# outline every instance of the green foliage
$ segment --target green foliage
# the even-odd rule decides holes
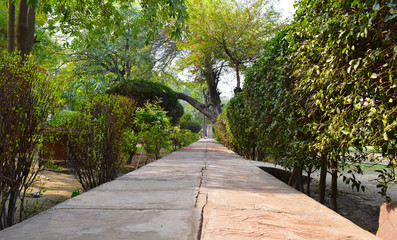
[[[119,36],[114,36],[113,32],[104,34],[101,29],[93,28],[73,40],[70,45],[71,49],[76,55],[76,59],[79,63],[75,70],[75,74],[79,76],[91,76],[104,82],[123,82],[135,77],[148,78],[151,76],[153,68],[155,64],[154,48],[152,42],[147,42],[147,33],[149,26],[145,23],[143,15],[137,7],[133,7],[120,12],[126,20],[119,23],[124,30]]]
[[[251,121],[246,112],[244,104],[243,93],[237,93],[230,101],[226,109],[225,110],[227,122],[226,128],[227,130],[228,140],[233,147],[235,151],[249,159],[255,159],[255,155],[257,146],[257,139],[256,132],[251,125]]]
[[[135,123],[138,133],[139,143],[141,143],[145,150],[149,158],[156,159],[160,158],[160,149],[165,148],[169,145],[169,135],[171,126],[169,118],[166,116],[166,112],[163,111],[161,107],[148,103],[144,107],[137,110],[136,115]]]
[[[39,1],[40,5],[40,10],[53,15],[48,24],[48,28],[54,30],[60,30],[65,34],[71,35],[76,37],[83,33],[82,29],[96,29],[98,34],[109,35],[111,33],[116,38],[127,30],[122,23],[128,21],[123,12],[133,8],[137,8],[136,0],[111,0],[107,1],[89,0],[83,0],[81,1]],[[186,9],[184,1],[174,1],[146,0],[140,2],[145,18],[149,26],[150,35],[152,38],[159,29],[166,27],[170,35],[178,37],[182,28],[186,14]]]
[[[179,125],[181,129],[185,129],[189,130],[194,133],[199,133],[202,128],[201,123],[196,120],[192,119],[192,115],[189,113],[185,113],[181,118],[179,122]]]
[[[226,61],[230,67],[243,69],[252,59],[257,58],[264,41],[279,25],[276,24],[279,16],[272,7],[270,2],[261,0],[253,1],[244,1],[240,2],[224,0],[211,1],[203,0],[198,1],[188,0],[187,4],[190,17],[187,23],[186,41],[177,45],[182,49],[186,49],[190,51],[190,55],[183,59],[181,65],[189,69],[193,73],[197,72],[205,63],[205,58],[209,56],[215,56],[216,60]]]
[[[0,170],[0,184],[1,212],[0,229],[8,227],[14,224],[16,211],[16,202],[20,202],[19,220],[23,220],[26,216],[25,207],[25,198],[27,189],[32,185],[38,173],[43,167],[41,159],[36,157],[37,150],[42,133],[42,126],[53,107],[54,97],[52,94],[53,88],[47,78],[42,72],[38,71],[32,59],[22,60],[18,55],[1,52],[0,57],[0,166],[2,166]]]
[[[170,88],[165,85],[160,83],[147,80],[139,79],[129,81],[122,82],[117,85],[109,90],[108,89],[108,93],[121,95],[126,96],[134,100],[137,104],[137,106],[142,107],[148,102],[153,103],[160,100],[159,105],[167,112],[167,116],[171,118],[171,123],[175,125],[183,114],[183,107],[179,102],[176,93]]]
[[[2,51],[6,49],[7,45],[7,38],[6,40],[7,34],[7,12],[8,10],[6,4],[5,4],[2,2],[0,2],[0,51]]]
[[[380,150],[384,158],[388,158],[390,162],[388,170],[378,172],[381,192],[385,197],[388,184],[396,180],[395,171],[397,152],[396,89],[397,66],[396,62],[397,50],[396,15],[397,3],[393,1],[315,1],[303,0],[298,2],[296,14],[291,24],[285,26],[283,30],[268,41],[263,50],[263,56],[251,67],[246,76],[244,102],[238,111],[229,112],[230,116],[223,116],[224,127],[217,127],[223,139],[225,127],[230,132],[231,119],[239,119],[243,124],[246,116],[251,122],[250,126],[244,126],[246,132],[252,130],[258,133],[256,139],[259,149],[282,165],[288,167],[305,167],[317,166],[319,155],[327,156],[329,163],[337,162],[343,166],[346,161],[361,162],[365,155],[366,145]],[[351,180],[355,188],[360,189],[360,182]],[[226,139],[233,141],[231,133],[226,131]],[[237,144],[244,145],[244,139],[239,139]],[[356,150],[354,156],[350,153],[352,147]]]
[[[81,78],[77,78],[70,82],[70,83],[60,94],[64,104],[68,106],[72,110],[76,109],[80,109],[84,103],[84,102],[88,101],[92,94],[102,94],[111,86],[111,82],[103,81],[102,79],[87,77],[83,77]]]
[[[333,2],[325,3],[321,1],[300,1],[293,26],[294,30],[289,34],[291,54],[291,59],[294,69],[294,76],[300,80],[296,84],[295,91],[300,97],[304,97],[305,105],[302,109],[302,114],[313,120],[306,125],[315,136],[314,149],[331,153],[330,157],[335,159],[342,153],[347,152],[349,146],[361,150],[370,145],[380,148],[384,157],[389,158],[392,173],[396,167],[397,149],[397,124],[395,112],[397,107],[395,100],[397,96],[396,88],[397,68],[396,62],[397,50],[397,31],[395,27],[397,23],[396,13],[397,3],[393,1],[372,1]],[[390,181],[395,181],[395,173],[392,178],[385,177]],[[380,182],[386,183],[385,179],[380,176]]]
[[[215,126],[216,132],[216,140],[223,143],[226,147],[231,147],[230,140],[227,131],[227,126],[228,124],[226,116],[226,112],[222,112],[218,117]]]
[[[48,120],[46,126],[50,127],[51,128],[63,128],[68,126],[66,125],[70,122],[75,120],[78,116],[79,112],[75,111],[67,110],[61,110],[52,116],[51,119]]]
[[[80,192],[78,188],[75,188],[72,193],[71,196],[71,198],[75,197],[81,194],[80,193]]]
[[[127,164],[131,164],[133,156],[134,156],[138,149],[137,147],[138,141],[139,139],[138,134],[133,131],[126,131],[125,134],[124,138],[125,138],[124,152],[127,157]]]
[[[192,143],[198,139],[198,135],[197,134],[186,129],[182,129],[177,126],[173,126],[175,127],[171,127],[170,132],[170,137],[169,135],[170,141],[170,147],[169,147],[171,151],[175,151]]]
[[[69,158],[72,164],[73,170],[84,190],[88,190],[108,181],[115,179],[122,163],[124,146],[126,145],[124,136],[126,131],[131,131],[133,120],[133,114],[135,106],[131,100],[125,97],[109,95],[94,95],[87,101],[83,105],[79,115],[67,125],[68,135],[68,148]]]

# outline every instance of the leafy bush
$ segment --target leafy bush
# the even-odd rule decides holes
[[[396,180],[395,173],[397,158],[396,84],[397,72],[396,64],[397,50],[396,45],[397,3],[391,0],[345,1],[302,0],[297,3],[297,8],[294,20],[265,45],[262,57],[249,70],[245,80],[244,91],[244,103],[239,110],[222,117],[217,129],[218,135],[235,145],[235,141],[241,146],[245,146],[244,139],[233,138],[230,133],[233,118],[243,122],[242,116],[247,116],[252,121],[250,126],[246,126],[246,133],[254,129],[258,134],[255,138],[260,149],[284,166],[296,170],[300,176],[303,168],[310,169],[321,165],[319,202],[324,202],[325,181],[327,168],[331,168],[332,178],[332,205],[336,210],[336,179],[338,175],[338,167],[344,165],[346,161],[361,161],[360,153],[369,145],[382,150],[382,155],[390,160],[389,171],[379,171],[380,193],[386,196],[387,185]],[[354,158],[349,153],[349,147],[358,150]]]
[[[191,131],[186,129],[182,129],[177,126],[175,126],[171,128],[170,133],[170,149],[171,151],[175,151],[185,146],[189,145],[195,141],[197,140],[198,136],[196,133],[191,132]]]
[[[124,152],[127,157],[127,164],[131,164],[132,163],[132,159],[135,154],[137,151],[137,146],[139,138],[137,133],[136,133],[132,130],[130,131],[126,131],[124,136],[126,140],[125,143],[124,148]]]
[[[169,144],[170,121],[165,112],[159,106],[151,104],[146,104],[144,108],[137,109],[135,123],[138,130],[138,135],[139,141],[142,145],[146,152],[149,158],[154,159],[158,159],[160,156],[160,151],[162,148],[166,148]]]
[[[181,118],[179,122],[179,125],[181,129],[185,129],[189,130],[194,133],[198,133],[202,129],[202,125],[197,120],[193,119],[192,120],[192,115],[189,113],[185,113]]]
[[[88,101],[84,103],[80,113],[76,118],[68,124],[68,148],[69,158],[72,164],[74,173],[78,178],[84,190],[88,190],[108,181],[115,179],[122,164],[123,151],[126,144],[126,138],[124,137],[127,131],[131,131],[133,120],[134,104],[129,98],[111,95],[98,95],[93,97]]]
[[[22,220],[26,215],[24,203],[25,201],[26,192],[35,180],[38,173],[42,168],[42,163],[41,159],[36,157],[37,149],[42,133],[41,124],[45,122],[54,101],[52,93],[52,87],[44,74],[37,70],[34,64],[31,60],[22,61],[18,55],[1,52],[0,57],[0,167],[0,200],[0,211],[1,216],[0,221],[0,230],[15,224],[15,217],[17,206],[17,201],[21,202],[19,213],[19,220]]]
[[[396,64],[397,48],[396,44],[397,40],[397,2],[390,0],[380,1],[376,0],[362,1],[305,1],[300,1],[293,24],[294,31],[289,34],[291,54],[290,60],[294,68],[294,76],[300,80],[296,82],[294,91],[301,96],[305,96],[305,106],[301,108],[302,117],[307,116],[312,120],[305,126],[315,137],[312,148],[318,151],[328,153],[329,161],[335,165],[349,152],[348,148],[353,147],[361,151],[368,145],[375,146],[382,149],[382,155],[390,160],[390,170],[392,174],[380,174],[380,188],[387,187],[388,182],[396,181],[394,169],[397,165],[397,126],[396,115],[397,105],[395,100],[397,96],[396,87],[397,69]]]
[[[230,101],[225,111],[226,113],[227,123],[228,123],[226,127],[229,140],[235,151],[249,159],[255,159],[256,152],[257,148],[257,137],[251,123],[250,119],[247,114],[245,108],[244,104],[243,93],[237,93]]]
[[[183,114],[183,106],[179,103],[177,95],[172,89],[165,85],[160,83],[147,80],[139,79],[134,80],[121,82],[117,85],[108,91],[109,93],[122,95],[130,98],[136,101],[138,107],[144,107],[147,102],[153,103],[158,102],[161,107],[167,112],[167,116],[171,119],[171,123],[174,125],[178,123],[180,118]]]
[[[231,146],[229,137],[227,131],[227,126],[228,124],[226,116],[226,112],[224,111],[218,116],[217,121],[215,125],[216,133],[216,140],[223,143],[226,147],[230,147]]]
[[[52,128],[62,128],[66,127],[68,123],[72,121],[78,116],[79,112],[75,111],[66,110],[62,110],[51,116],[53,117],[47,121],[47,122],[46,126]]]

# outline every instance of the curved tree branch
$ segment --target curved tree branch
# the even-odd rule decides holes
[[[205,115],[211,122],[215,124],[217,120],[217,114],[212,111],[209,107],[202,103],[201,103],[192,97],[186,94],[182,93],[176,92],[179,99],[186,101],[199,111]]]

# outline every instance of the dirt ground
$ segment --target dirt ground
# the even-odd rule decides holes
[[[48,209],[70,198],[75,188],[79,189],[80,193],[84,191],[78,181],[71,172],[66,169],[62,171],[58,171],[50,170],[46,169],[39,174],[39,178],[34,184],[32,188],[29,192],[33,193],[41,190],[42,194],[40,197],[34,197],[33,194],[29,194],[26,198],[27,204],[26,204],[31,210],[31,216]],[[34,204],[37,204],[38,208],[34,209]]]
[[[378,173],[375,172],[376,168],[369,168],[364,170],[364,175],[356,175],[356,178],[361,181],[363,186],[365,187],[365,191],[358,192],[352,189],[351,185],[348,185],[342,181],[342,178],[338,178],[338,188],[339,192],[338,201],[338,213],[355,223],[357,225],[375,234],[379,226],[379,216],[380,206],[385,202],[385,198],[378,194],[379,190],[376,186],[377,184],[376,180]],[[395,184],[389,185],[388,194],[393,201],[397,201],[397,185]],[[330,198],[330,182],[331,176],[327,175],[327,187],[326,204],[329,208]],[[315,178],[312,184],[314,186],[318,186],[319,173],[315,173],[313,177]],[[316,187],[314,187],[314,192],[312,196],[315,200],[317,195]]]

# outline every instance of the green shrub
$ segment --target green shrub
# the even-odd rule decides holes
[[[122,164],[123,156],[123,152],[126,145],[126,140],[125,135],[127,131],[131,131],[133,121],[133,114],[135,107],[134,103],[128,98],[119,96],[109,95],[98,95],[93,97],[88,101],[84,103],[79,115],[68,124],[68,147],[69,159],[72,165],[74,173],[78,178],[84,190],[88,190],[108,181],[115,179]]]
[[[130,131],[126,131],[125,134],[124,138],[125,138],[124,152],[127,157],[127,164],[131,164],[132,163],[132,159],[135,154],[138,151],[137,146],[139,138],[137,133],[132,130]]]
[[[41,158],[37,158],[37,152],[42,133],[41,125],[45,122],[54,103],[53,89],[45,75],[41,72],[39,72],[31,59],[24,61],[18,55],[1,52],[0,55],[0,167],[0,205],[1,207],[0,230],[15,224],[17,205],[17,201],[21,203],[19,210],[19,221],[26,217],[25,206],[24,207],[26,192],[35,180],[38,172],[42,170],[42,163]]]
[[[153,103],[157,102],[161,106],[163,110],[167,112],[167,116],[171,119],[171,123],[174,125],[178,123],[180,118],[183,114],[183,106],[179,103],[177,95],[172,89],[165,85],[160,83],[147,80],[138,79],[122,82],[117,85],[108,91],[109,93],[122,95],[130,98],[136,101],[138,107],[144,107],[147,102]]]
[[[227,131],[227,122],[226,113],[225,111],[218,115],[218,116],[215,129],[216,129],[216,140],[222,143],[227,147],[229,147],[231,146],[229,137]]]
[[[177,126],[175,126],[171,128],[170,135],[170,151],[175,151],[192,143],[197,140],[198,136],[196,133],[191,132],[191,131],[186,129],[182,129]]]
[[[158,159],[160,156],[160,149],[165,148],[169,145],[169,134],[171,126],[169,119],[166,115],[166,112],[163,111],[161,107],[151,104],[146,104],[144,108],[138,109],[136,113],[135,126],[137,128],[139,141],[144,148],[149,158],[154,159]]]
[[[229,142],[233,147],[235,151],[249,159],[255,159],[257,146],[257,141],[258,137],[256,135],[250,119],[247,114],[245,109],[244,102],[243,93],[237,93],[229,102],[225,110],[226,114],[227,122],[226,128]]]
[[[199,121],[192,119],[192,115],[189,113],[185,113],[181,118],[179,122],[179,125],[181,129],[185,129],[189,130],[194,133],[199,133],[202,128],[202,126]]]

